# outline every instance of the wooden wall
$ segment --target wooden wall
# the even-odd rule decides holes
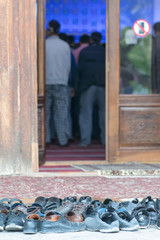
[[[0,58],[0,173],[9,174],[15,174],[30,173],[38,170],[38,155],[37,132],[37,56],[36,27],[36,0],[0,0],[0,47],[1,51]]]

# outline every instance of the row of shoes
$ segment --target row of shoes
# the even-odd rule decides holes
[[[136,198],[129,201],[114,201],[111,199],[107,198],[103,201],[93,200],[91,196],[81,196],[79,199],[75,196],[69,196],[63,199],[55,197],[46,198],[42,196],[38,196],[32,204],[25,205],[22,200],[14,198],[10,199],[4,198],[0,200],[0,231],[6,230],[7,231],[22,231],[26,234],[34,234],[38,232],[43,233],[77,232],[85,230],[92,231],[97,231],[110,233],[117,232],[121,230],[126,231],[134,231],[140,228],[146,228],[151,225],[156,225],[159,230],[160,228],[160,199],[153,199],[150,195],[142,200]]]

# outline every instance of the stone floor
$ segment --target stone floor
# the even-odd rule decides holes
[[[131,232],[121,231],[117,233],[110,233],[90,232],[86,231],[74,233],[69,233],[49,234],[42,234],[38,233],[34,235],[28,235],[24,234],[21,232],[1,232],[0,235],[0,239],[5,240],[52,240],[56,239],[61,240],[98,240],[126,240],[159,240],[160,238],[160,230],[159,230],[154,227],[149,227],[151,228],[137,230],[139,231]]]

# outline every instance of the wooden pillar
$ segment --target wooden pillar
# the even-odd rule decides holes
[[[39,153],[39,165],[42,165],[45,161],[45,25],[46,5],[46,0],[38,0],[38,4],[37,6],[38,12],[37,19],[38,39],[37,43],[38,45],[37,54],[38,52],[38,62],[37,60],[38,68],[38,116],[38,133]]]
[[[0,58],[0,172],[6,174],[19,174],[30,173],[38,170],[38,155],[37,132],[37,58],[36,25],[36,0],[0,0],[0,47],[1,51]]]

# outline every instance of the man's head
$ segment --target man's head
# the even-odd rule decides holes
[[[59,34],[60,27],[60,23],[59,22],[55,20],[51,20],[48,24],[48,28],[47,29],[51,34],[55,34],[55,35]]]
[[[101,33],[97,32],[93,32],[91,35],[91,42],[94,43],[100,43],[102,38],[102,37]]]
[[[84,34],[80,37],[80,41],[79,39],[80,43],[89,43],[90,42],[90,38],[88,34]]]

